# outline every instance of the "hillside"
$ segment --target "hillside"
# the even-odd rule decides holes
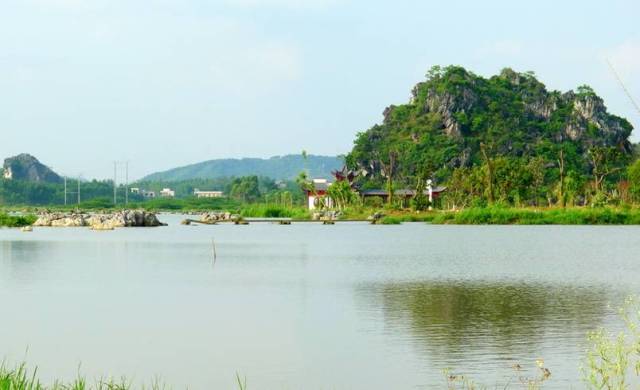
[[[633,150],[629,137],[633,127],[629,122],[608,112],[602,99],[587,85],[568,92],[550,91],[531,72],[519,73],[509,69],[489,78],[484,78],[456,65],[444,68],[435,67],[430,70],[425,81],[419,83],[412,89],[412,99],[406,104],[385,108],[383,121],[358,135],[352,151],[347,156],[347,165],[366,174],[362,185],[381,185],[391,175],[393,182],[413,185],[421,178],[431,178],[450,185],[463,196],[500,200],[516,203],[525,201],[537,204],[539,198],[551,199],[566,195],[567,179],[571,178],[576,198],[588,196],[588,184],[594,180],[593,190],[599,191],[624,172]]]
[[[24,153],[16,156],[5,159],[3,167],[3,177],[7,179],[40,183],[60,183],[64,180],[59,175],[29,154]]]
[[[310,177],[329,178],[333,169],[340,169],[343,165],[343,161],[340,157],[308,155],[306,159],[301,155],[274,156],[268,159],[253,158],[233,159],[218,159],[198,163],[151,174],[145,177],[140,181],[176,181],[194,179],[209,179],[225,177],[237,177],[251,175],[263,176],[278,180],[279,179],[287,180],[294,179],[303,169],[308,169]]]

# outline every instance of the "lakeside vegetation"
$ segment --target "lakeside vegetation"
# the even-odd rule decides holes
[[[23,227],[31,225],[36,221],[36,217],[32,215],[22,215],[16,216],[3,213],[0,212],[0,227]]]
[[[640,207],[600,207],[596,208],[586,207],[560,208],[520,208],[493,206],[450,211],[435,210],[418,212],[408,209],[381,209],[355,206],[340,210],[338,220],[351,221],[360,221],[371,220],[374,215],[378,215],[377,224],[394,225],[411,222],[419,222],[437,225],[591,225],[640,225]],[[300,206],[287,206],[274,204],[244,203],[222,198],[211,199],[158,199],[140,203],[130,203],[127,207],[121,206],[115,207],[107,201],[94,201],[83,203],[80,208],[70,207],[39,208],[35,207],[18,208],[23,215],[15,216],[0,212],[0,226],[11,227],[20,227],[30,225],[36,220],[35,214],[45,211],[74,212],[113,212],[125,209],[143,209],[147,211],[197,214],[212,211],[222,211],[248,218],[290,218],[295,221],[306,221],[312,219],[314,212]]]

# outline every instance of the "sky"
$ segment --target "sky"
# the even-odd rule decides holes
[[[335,155],[349,152],[356,134],[381,121],[385,106],[407,102],[413,85],[423,79],[432,65],[461,65],[478,74],[489,77],[507,66],[519,71],[533,71],[549,89],[569,90],[586,83],[596,90],[612,113],[623,116],[640,129],[640,118],[606,64],[608,58],[636,100],[640,102],[640,31],[637,27],[640,0],[437,1],[271,0],[2,0],[0,19],[0,159],[27,151],[61,174],[91,178],[113,177],[113,161],[128,161],[131,180],[159,170],[216,158],[265,157],[307,151],[312,154]],[[633,133],[633,141],[640,141],[640,130]]]

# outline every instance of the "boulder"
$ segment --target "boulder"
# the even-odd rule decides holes
[[[80,227],[88,225],[85,215],[81,214],[72,213],[68,214],[64,213],[43,213],[38,216],[38,218],[32,226],[57,227]]]

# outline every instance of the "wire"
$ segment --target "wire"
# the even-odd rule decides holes
[[[640,113],[640,107],[636,102],[629,91],[628,90],[625,85],[621,78],[611,63],[607,58],[606,61],[609,67],[625,93],[638,113],[639,115]]]

